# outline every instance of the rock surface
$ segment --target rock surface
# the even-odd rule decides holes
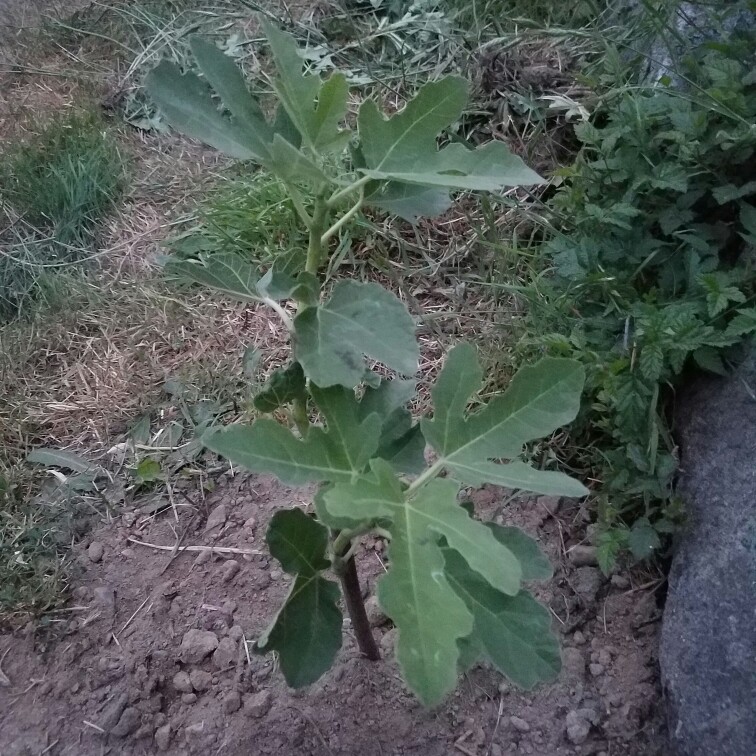
[[[688,522],[677,541],[669,581],[669,591],[663,623],[660,659],[674,753],[684,756],[744,756],[752,754],[756,724],[756,526],[756,398],[756,344],[745,363],[730,379],[701,379],[681,400],[678,413],[679,438],[682,448],[680,491],[686,504]]]

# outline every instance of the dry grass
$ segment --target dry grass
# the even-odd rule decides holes
[[[251,345],[275,352],[285,341],[278,326],[254,308],[214,301],[200,293],[180,297],[156,279],[111,276],[105,271],[97,282],[72,279],[69,305],[56,313],[43,313],[32,323],[16,323],[0,332],[0,377],[5,389],[5,401],[0,412],[0,445],[21,455],[31,444],[67,447],[85,447],[96,453],[108,449],[135,418],[160,402],[163,385],[168,378],[217,375],[221,381],[232,385],[241,381],[240,366],[242,350]]]

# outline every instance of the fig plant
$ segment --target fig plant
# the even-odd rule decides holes
[[[190,45],[203,78],[162,61],[148,77],[148,90],[172,126],[238,159],[254,161],[282,180],[309,235],[309,248],[284,255],[263,273],[249,258],[219,252],[168,262],[176,274],[245,301],[267,303],[290,331],[292,361],[274,374],[253,401],[257,411],[290,419],[288,425],[268,416],[204,435],[206,447],[250,471],[271,473],[290,485],[318,484],[312,516],[297,508],[276,512],[266,533],[270,552],[293,579],[288,595],[269,628],[254,644],[257,652],[277,651],[281,670],[290,686],[310,685],[330,667],[343,641],[339,586],[326,573],[339,577],[356,640],[367,658],[380,658],[366,615],[354,559],[361,537],[374,532],[389,540],[387,572],[376,585],[379,604],[397,627],[396,656],[407,684],[426,705],[436,705],[455,686],[460,672],[484,657],[517,684],[528,687],[557,675],[560,663],[558,646],[550,631],[550,615],[523,587],[523,581],[548,577],[550,567],[534,541],[519,530],[479,521],[461,501],[461,488],[489,483],[538,493],[583,496],[587,489],[561,472],[538,470],[520,459],[524,445],[571,421],[577,413],[584,376],[578,362],[549,357],[518,372],[507,390],[474,412],[467,411],[484,378],[473,347],[462,343],[451,350],[432,391],[433,415],[415,424],[407,406],[414,394],[419,352],[413,318],[396,295],[372,282],[340,280],[326,290],[319,275],[328,259],[329,241],[367,204],[411,220],[449,208],[451,190],[490,191],[543,181],[499,141],[474,149],[455,142],[439,149],[437,137],[460,117],[467,100],[466,82],[457,76],[426,84],[401,111],[386,118],[372,99],[360,104],[355,133],[346,128],[348,85],[340,72],[325,80],[304,73],[295,39],[266,23],[265,31],[278,73],[272,85],[278,100],[277,112],[268,120],[233,61],[208,41],[193,37]],[[370,368],[382,364],[382,375]]]

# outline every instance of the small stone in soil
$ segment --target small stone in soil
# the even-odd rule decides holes
[[[597,557],[597,550],[595,546],[582,545],[578,545],[569,550],[569,555],[570,561],[576,566],[592,566],[598,564]]]
[[[186,632],[183,637],[180,649],[180,659],[186,663],[196,664],[200,663],[209,655],[218,648],[219,642],[215,633],[209,631],[193,629]]]
[[[212,684],[212,677],[210,673],[200,669],[193,669],[189,675],[191,683],[191,687],[197,692],[203,692],[209,689]]]
[[[194,561],[194,565],[198,566],[206,563],[211,560],[212,554],[210,550],[202,550],[198,555]]]
[[[376,596],[370,596],[365,602],[365,608],[370,626],[375,628],[382,626],[388,623],[389,619],[380,607]]]
[[[611,584],[615,587],[621,590],[626,589],[630,587],[630,581],[627,577],[620,575],[616,574],[611,577]]]
[[[581,600],[587,604],[591,604],[595,601],[603,580],[602,573],[597,568],[585,566],[586,567],[579,567],[575,572],[572,582],[575,591]]]
[[[128,703],[128,695],[125,693],[120,693],[108,705],[100,718],[99,725],[103,730],[108,731],[115,727]]]
[[[135,708],[129,707],[124,710],[116,725],[110,731],[111,735],[118,738],[124,738],[139,728],[141,721],[141,713]]]
[[[159,751],[166,752],[170,746],[171,732],[171,727],[169,723],[158,728],[155,733],[154,737],[156,745]]]
[[[259,572],[252,576],[252,587],[258,590],[264,590],[270,585],[271,581],[270,575],[266,572]]]
[[[264,690],[246,698],[244,704],[244,713],[248,716],[254,718],[261,718],[269,711],[272,705],[272,696],[269,691]]]
[[[562,655],[563,665],[563,674],[569,680],[582,680],[585,675],[586,661],[582,652],[576,648],[565,648]]]
[[[510,722],[514,728],[520,732],[525,733],[530,731],[530,726],[527,721],[519,717],[515,716],[510,716]]]
[[[580,745],[587,740],[590,730],[590,723],[585,719],[576,711],[570,711],[566,718],[566,734],[568,741],[575,745]]]
[[[208,517],[205,527],[205,535],[216,529],[220,529],[225,524],[227,517],[225,504],[220,504],[211,511]]]
[[[241,641],[244,636],[244,632],[243,628],[239,625],[233,625],[228,632],[228,637],[237,642]]]
[[[605,669],[604,665],[597,663],[592,663],[589,665],[589,669],[592,676],[596,677],[601,675],[604,673]]]
[[[226,637],[221,639],[216,650],[213,654],[213,663],[216,669],[220,670],[224,670],[232,666],[236,663],[238,656],[238,644],[231,637]]]
[[[396,642],[397,633],[396,628],[390,628],[383,636],[380,641],[380,649],[382,654],[387,657],[391,657],[393,655]]]
[[[99,542],[93,541],[89,546],[87,550],[87,555],[92,562],[95,563],[99,562],[102,558],[104,553],[104,549],[103,545]]]
[[[557,514],[562,503],[562,497],[548,496],[540,496],[537,500],[537,504],[545,509],[549,516],[554,516]]]
[[[222,571],[222,579],[224,583],[230,582],[236,575],[239,571],[240,567],[239,563],[235,560],[228,560],[224,565]]]
[[[173,678],[173,684],[177,691],[184,693],[191,693],[193,689],[189,674],[184,671],[178,671]]]
[[[192,724],[185,727],[184,731],[186,739],[190,742],[194,741],[198,738],[204,733],[205,729],[205,725],[204,721]]]
[[[231,714],[237,711],[241,708],[241,694],[236,690],[232,690],[227,693],[224,698],[223,703],[224,710],[227,714]]]
[[[194,693],[184,693],[181,698],[183,703],[190,705],[196,703],[197,699],[197,695]]]
[[[572,638],[573,642],[576,646],[580,646],[586,644],[586,639],[584,635],[581,631],[577,630],[574,633]]]

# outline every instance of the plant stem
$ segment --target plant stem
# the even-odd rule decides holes
[[[353,217],[357,214],[362,207],[364,198],[364,191],[361,187],[360,192],[360,197],[353,207],[347,212],[329,228],[324,232],[320,239],[321,245],[325,245],[330,238],[334,235]]]
[[[263,302],[277,313],[281,318],[285,326],[290,333],[293,332],[293,322],[291,318],[284,308],[276,301],[267,297],[262,299]]]
[[[371,532],[374,528],[372,522],[352,529],[346,530],[342,530],[334,534],[335,536],[332,547],[334,554],[340,556],[348,552],[354,539]]]
[[[344,595],[348,612],[351,619],[358,645],[362,653],[371,661],[379,661],[381,656],[372,633],[366,612],[358,576],[354,556],[347,560],[341,580]]]
[[[421,487],[430,480],[438,475],[444,467],[444,460],[442,459],[437,461],[429,467],[417,478],[410,484],[406,491],[407,494],[415,491]]]
[[[307,411],[307,404],[306,399],[299,397],[294,399],[292,406],[292,417],[303,439],[307,436],[310,426],[309,417]]]
[[[316,275],[322,261],[323,245],[321,238],[324,232],[329,208],[326,200],[322,193],[316,198],[311,221],[309,225],[309,241],[305,271],[309,273]]]

